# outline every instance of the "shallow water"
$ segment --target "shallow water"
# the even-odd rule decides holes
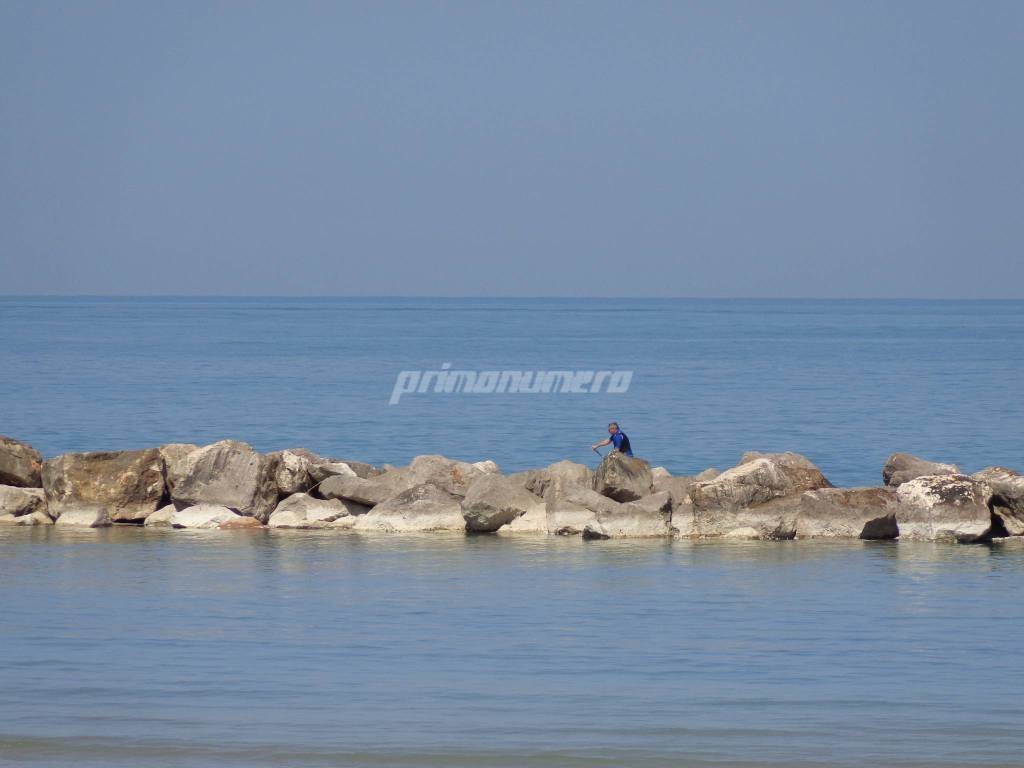
[[[76,531],[4,528],[0,530],[0,648],[0,764],[22,766],[859,766],[1021,765],[1024,761],[1024,675],[1017,660],[1024,629],[1024,542],[1010,541],[987,546],[851,542],[589,542],[555,537],[365,536],[335,532],[186,532],[123,528]]]
[[[597,463],[589,445],[604,437],[607,421],[619,420],[639,454],[679,474],[732,466],[746,450],[794,450],[809,455],[836,485],[877,485],[886,455],[901,449],[972,470],[996,464],[1022,468],[1024,341],[1024,301],[852,301],[508,299],[249,299],[149,298],[134,299],[0,298],[0,433],[28,440],[49,456],[69,450],[121,449],[177,441],[205,443],[231,436],[248,441],[262,451],[302,445],[328,455],[399,464],[425,452],[469,459],[493,458],[507,471],[565,459]],[[456,369],[500,370],[627,369],[636,372],[627,394],[414,395],[387,405],[399,370],[436,370],[447,361]]]

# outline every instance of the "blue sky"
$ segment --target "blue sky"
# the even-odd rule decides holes
[[[206,294],[869,297],[1024,297],[1024,99],[1024,4],[1017,2],[683,2],[47,3],[2,1],[0,11],[0,294]]]

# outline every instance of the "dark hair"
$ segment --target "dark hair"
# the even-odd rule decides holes
[[[608,424],[608,427],[615,426],[616,428],[620,428],[619,427],[618,423],[613,421]]]

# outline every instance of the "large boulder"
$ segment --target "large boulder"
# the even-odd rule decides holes
[[[432,484],[452,495],[459,497],[464,497],[472,483],[480,477],[497,472],[497,465],[492,462],[482,462],[472,463],[455,460],[438,455],[422,455],[414,458],[408,468],[409,475],[416,484]]]
[[[29,444],[4,436],[0,436],[0,484],[21,487],[41,487],[42,455]]]
[[[256,452],[247,443],[231,440],[224,440],[191,452],[175,463],[168,473],[171,483],[171,497],[178,508],[200,505],[212,505],[226,507],[242,515],[254,517],[264,523],[276,505],[278,493],[274,475],[276,461]]]
[[[906,453],[894,453],[887,460],[882,471],[883,483],[888,486],[896,487],[913,479],[924,476],[951,475],[960,474],[959,468],[953,464],[946,464],[929,461]]]
[[[144,522],[144,526],[148,528],[157,527],[171,527],[171,522],[173,517],[177,510],[173,504],[167,504],[149,515]]]
[[[111,519],[109,511],[106,507],[94,505],[64,507],[56,521],[57,525],[63,527],[79,527],[92,528],[107,527],[111,525]]]
[[[357,531],[378,532],[465,531],[466,524],[459,499],[437,486],[425,483],[413,487],[375,506],[365,514],[354,518],[352,528]]]
[[[563,496],[567,489],[575,487],[581,487],[588,488],[592,487],[594,473],[586,465],[564,460],[552,464],[543,469],[531,470],[520,474],[527,490],[540,497],[547,499],[556,496]]]
[[[132,451],[69,453],[47,460],[43,465],[42,478],[49,514],[58,520],[68,508],[97,507],[105,510],[112,522],[140,522],[159,507],[165,494],[164,463],[157,448]]]
[[[497,466],[490,462],[481,462],[476,465],[436,455],[423,455],[415,458],[409,466],[389,469],[380,474],[364,477],[341,474],[325,478],[316,491],[321,497],[345,499],[372,506],[394,498],[418,485],[432,485],[453,496],[461,498],[465,496],[470,484],[478,478],[492,473],[491,468]]]
[[[1024,477],[1013,470],[1001,467],[989,467],[971,476],[981,482],[987,487],[989,495],[988,505],[991,511],[999,517],[1009,536],[1024,535]]]
[[[280,497],[284,497],[308,491],[314,482],[310,474],[311,463],[308,458],[298,453],[288,450],[267,453],[274,469],[274,481]]]
[[[730,536],[744,538],[757,538],[765,540],[787,540],[795,538],[801,503],[800,493],[792,495],[776,497],[764,502],[736,508],[714,506],[704,507],[693,504],[692,519],[689,536],[704,537]],[[674,522],[681,536],[685,535],[684,520],[676,516]],[[750,533],[752,529],[756,535]]]
[[[562,494],[549,496],[546,502],[546,528],[548,533],[556,535],[579,535],[590,525],[596,524],[600,513],[612,514],[622,505],[592,489],[575,486],[567,486]]]
[[[30,515],[36,512],[46,512],[46,506],[45,494],[42,488],[30,488],[0,485],[0,515],[8,514],[18,517]]]
[[[380,474],[380,470],[372,465],[364,462],[325,457],[305,448],[292,448],[286,450],[305,459],[310,463],[308,469],[313,483],[318,483],[331,476],[339,474],[352,474],[364,478],[368,478]]]
[[[541,498],[528,491],[517,479],[492,473],[488,473],[477,478],[469,487],[461,505],[467,530],[477,532],[493,532],[521,516],[544,509],[545,503]]]
[[[191,529],[216,529],[229,526],[241,516],[232,510],[222,505],[206,504],[197,505],[175,510],[170,516],[169,525],[174,528]]]
[[[987,504],[988,498],[985,484],[961,474],[951,475],[921,476],[900,484],[896,490],[898,503],[897,517],[900,539],[912,540],[973,542],[991,540],[993,515]]]
[[[584,527],[582,534],[584,539],[638,538],[666,537],[672,534],[672,525],[673,503],[669,492],[663,491],[632,502],[618,504],[615,508],[596,511],[596,520]]]
[[[329,524],[341,518],[352,515],[365,514],[370,508],[352,502],[335,499],[319,499],[304,493],[298,493],[290,496],[280,502],[270,516],[268,526],[272,528],[288,528],[309,529],[329,527]]]
[[[12,518],[15,525],[26,526],[42,526],[53,525],[54,521],[45,512],[37,511],[32,513]]]
[[[372,507],[396,496],[417,485],[406,468],[388,470],[379,475],[367,478],[363,478],[353,474],[340,474],[327,477],[317,486],[314,492],[326,499],[336,499],[347,500]]]
[[[164,465],[165,482],[169,492],[172,488],[172,484],[173,478],[171,470],[175,463],[182,459],[193,451],[198,450],[201,446],[194,444],[180,443],[162,444],[158,449],[159,453]]]
[[[738,510],[808,490],[831,487],[830,483],[813,463],[801,455],[787,452],[774,454],[746,453],[740,464],[718,475],[711,480],[695,482],[690,488],[689,495],[697,509]]]
[[[899,534],[897,519],[897,494],[893,488],[869,487],[865,488],[825,488],[806,492],[801,495],[799,512],[796,523],[796,538],[829,537],[871,539],[896,539]]]
[[[693,521],[689,536],[726,536],[740,529],[753,529],[763,539],[789,539],[795,537],[801,494],[805,491],[832,487],[829,482],[815,465],[803,456],[791,452],[766,454],[751,452],[744,455],[740,464],[709,480],[696,482],[690,487],[689,494],[693,509]],[[685,535],[681,519],[676,519],[676,527]]]
[[[629,456],[617,451],[612,451],[604,457],[594,474],[592,485],[593,489],[603,495],[620,502],[634,501],[652,493],[653,480],[649,464],[646,460]]]

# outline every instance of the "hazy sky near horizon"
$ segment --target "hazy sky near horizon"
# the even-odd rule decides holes
[[[224,3],[0,2],[0,294],[252,294],[861,297],[1024,297],[1024,2],[504,2]]]

